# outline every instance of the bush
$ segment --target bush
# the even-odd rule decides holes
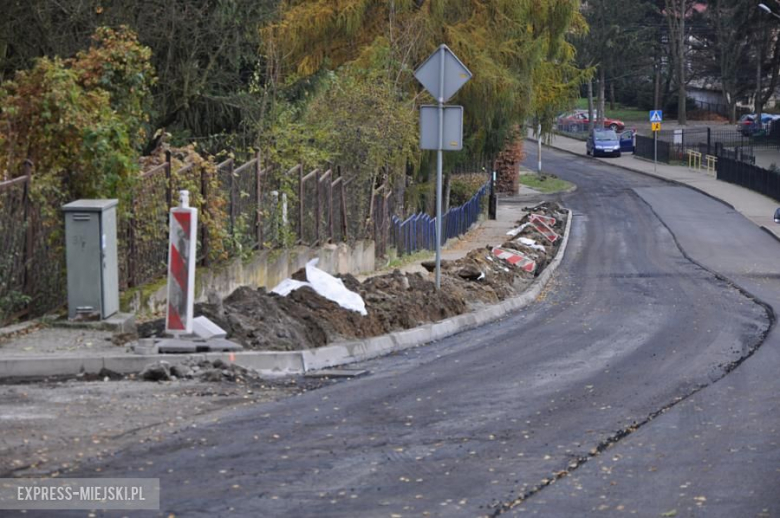
[[[464,174],[454,175],[450,177],[450,190],[449,207],[456,207],[464,204],[469,201],[474,194],[486,183],[486,174],[473,173],[471,174]]]
[[[94,35],[92,48],[69,60],[42,58],[29,70],[18,72],[13,79],[0,85],[0,170],[6,170],[12,177],[22,174],[22,165],[27,158],[34,162],[36,178],[33,195],[43,200],[122,197],[137,173],[141,145],[145,138],[146,106],[149,101],[149,85],[153,81],[149,49],[140,45],[132,32],[122,27],[117,31],[101,28]]]

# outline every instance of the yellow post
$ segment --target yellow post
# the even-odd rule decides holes
[[[687,150],[688,158],[688,169],[701,169],[701,153],[693,150]]]
[[[706,170],[707,174],[715,174],[716,172],[717,157],[715,156],[710,155],[706,155]]]

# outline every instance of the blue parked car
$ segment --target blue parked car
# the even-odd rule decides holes
[[[588,137],[586,144],[586,153],[591,156],[608,155],[619,157],[621,156],[621,142],[615,131],[611,130],[594,130]]]

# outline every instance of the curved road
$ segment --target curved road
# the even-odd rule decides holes
[[[283,401],[241,409],[228,420],[205,428],[191,429],[149,449],[145,444],[124,452],[102,467],[101,476],[160,476],[162,484],[162,515],[191,516],[475,516],[537,513],[544,516],[620,515],[735,516],[778,515],[777,428],[756,429],[750,441],[756,449],[720,450],[741,429],[777,410],[776,392],[756,401],[729,381],[753,364],[769,343],[742,365],[738,364],[763,342],[771,322],[769,311],[712,270],[754,292],[763,285],[765,297],[780,284],[769,273],[780,246],[734,211],[700,194],[589,160],[546,151],[545,167],[579,186],[562,200],[574,211],[572,234],[564,262],[540,300],[530,308],[494,324],[401,354],[365,363],[371,374]],[[738,281],[753,278],[750,287]],[[693,416],[673,418],[687,411]]]

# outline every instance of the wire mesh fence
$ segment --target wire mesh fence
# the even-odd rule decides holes
[[[306,171],[301,164],[289,169],[263,163],[259,154],[239,165],[231,158],[219,164],[173,163],[169,154],[164,162],[140,173],[131,190],[120,199],[117,231],[120,289],[127,289],[156,280],[165,275],[168,256],[168,221],[170,208],[178,203],[178,189],[189,189],[191,203],[200,209],[199,221],[198,258],[201,265],[241,256],[249,251],[302,244],[310,246],[367,239],[374,239],[377,256],[384,256],[393,245],[402,253],[435,246],[434,219],[421,213],[407,218],[399,210],[404,206],[402,196],[388,182],[374,188],[375,177],[331,167]],[[0,183],[0,236],[5,247],[0,252],[0,322],[24,315],[36,316],[65,305],[66,297],[64,226],[60,205],[74,200],[48,200],[49,205],[35,206],[30,200],[29,192],[36,179],[31,169],[18,178]],[[483,186],[467,204],[449,209],[443,219],[443,240],[463,233],[477,218],[485,191]],[[465,172],[482,171],[485,165],[475,163],[463,168]]]
[[[32,164],[28,162],[25,166],[25,175],[0,183],[0,234],[3,246],[0,256],[0,323],[27,315],[37,315],[51,308],[52,301],[63,301],[65,291],[64,266],[64,221],[45,217],[46,206],[32,202],[31,194],[32,176]]]
[[[29,180],[29,176],[23,176],[14,180],[0,183],[0,233],[4,238],[4,252],[0,258],[0,321],[10,317],[27,306],[28,300],[25,294],[25,285],[28,279],[28,274],[26,262],[27,246],[27,231],[29,224],[28,209],[29,205],[27,201]]]
[[[133,192],[129,208],[122,207],[119,213],[118,246],[120,261],[120,287],[125,288],[135,286],[155,278],[165,271],[168,253],[167,245],[168,229],[168,208],[170,203],[170,163],[166,163],[143,173]]]

